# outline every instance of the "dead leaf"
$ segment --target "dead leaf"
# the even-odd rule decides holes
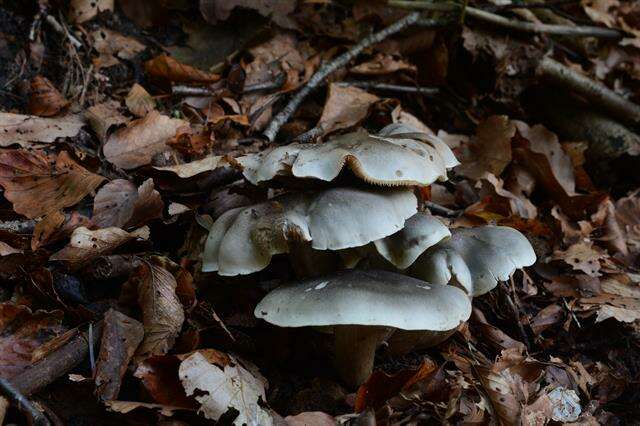
[[[295,11],[297,2],[293,0],[200,0],[200,10],[204,18],[211,24],[215,24],[220,20],[224,21],[229,18],[234,8],[245,8],[252,9],[264,16],[270,18],[277,24],[284,28],[293,29],[297,27],[294,20],[287,16]]]
[[[294,416],[289,416],[285,417],[285,421],[287,426],[335,426],[336,420],[331,416],[325,413],[316,411],[314,412],[306,412],[300,413]]]
[[[114,0],[71,0],[69,4],[69,11],[68,15],[71,22],[78,24],[85,22],[95,17],[99,13],[105,11],[114,11]]]
[[[156,404],[133,401],[122,401],[112,400],[110,401],[105,401],[105,406],[110,410],[119,413],[126,414],[138,408],[144,408],[158,410],[159,414],[166,417],[170,417],[173,416],[175,411],[183,408],[180,407],[168,406],[160,404]]]
[[[145,70],[151,77],[162,81],[180,83],[206,84],[215,82],[220,79],[220,75],[205,72],[191,66],[184,64],[169,56],[163,54],[144,63]]]
[[[39,311],[33,313],[25,306],[16,305],[11,302],[0,303],[0,378],[9,379],[19,374],[32,364],[32,353],[40,346],[63,332],[62,322],[63,314],[60,310],[51,312]]]
[[[117,179],[108,183],[101,188],[94,199],[94,204],[92,220],[93,224],[101,228],[114,227],[125,229],[144,224],[151,220],[162,217],[164,205],[159,193],[154,188],[154,183],[152,179],[148,179],[137,189],[132,182],[122,179]]]
[[[508,425],[516,425],[521,409],[521,404],[517,397],[515,388],[519,383],[518,376],[511,374],[506,370],[495,372],[488,368],[483,366],[476,367],[478,376],[483,388],[491,401],[495,413],[501,424]]]
[[[389,74],[399,71],[407,71],[415,73],[418,70],[416,66],[404,60],[395,58],[391,55],[382,53],[377,53],[375,57],[368,61],[357,65],[349,69],[350,73],[368,76],[377,76]]]
[[[607,305],[601,305],[597,310],[596,324],[610,318],[613,318],[621,322],[631,323],[636,321],[640,319],[640,311],[613,306]]]
[[[551,304],[546,307],[537,313],[536,316],[531,319],[530,324],[531,328],[535,335],[539,335],[541,333],[546,329],[556,324],[562,320],[564,311],[562,307],[556,304]]]
[[[165,269],[147,261],[141,263],[129,279],[129,284],[137,293],[137,301],[142,311],[143,322],[145,331],[144,338],[137,351],[137,356],[152,355],[163,355],[171,349],[181,329],[185,318],[183,308],[176,294],[177,282],[173,275]]]
[[[258,404],[259,400],[266,401],[265,383],[251,374],[237,359],[229,356],[230,362],[222,365],[216,362],[211,362],[200,352],[196,352],[183,360],[179,368],[180,379],[188,395],[193,395],[201,405],[200,411],[207,419],[217,420],[232,407],[239,412],[233,424],[242,425],[241,424],[267,426],[274,424],[271,415]]]
[[[7,243],[2,241],[0,241],[0,256],[5,256],[16,253],[23,253],[23,250],[19,249],[13,247]]]
[[[56,115],[69,104],[68,102],[49,80],[43,76],[37,75],[32,80],[30,86],[30,91],[29,102],[27,106],[27,110],[31,114],[43,117],[50,117]]]
[[[230,161],[224,156],[209,156],[204,158],[187,163],[179,164],[171,166],[154,167],[154,169],[171,172],[184,179],[192,177],[202,173],[214,170],[220,167],[228,166]]]
[[[99,57],[93,59],[93,63],[97,70],[119,64],[119,59],[129,60],[133,59],[136,55],[145,50],[146,46],[133,38],[125,36],[115,31],[103,27],[91,33],[91,37],[93,41],[93,48],[99,53]]]
[[[592,242],[588,241],[589,242],[579,242],[570,246],[566,251],[556,251],[554,254],[554,258],[563,260],[567,264],[571,265],[573,269],[581,271],[592,277],[598,277],[602,275],[599,273],[601,266],[599,261],[607,256],[595,248]]]
[[[356,87],[350,86],[343,87],[332,82],[329,87],[329,94],[319,121],[318,126],[322,128],[325,134],[331,133],[336,130],[348,128],[357,124],[363,120],[367,115],[370,107],[380,99],[378,97]]]
[[[113,227],[101,229],[93,231],[82,226],[75,229],[71,235],[69,244],[51,256],[50,260],[54,260],[68,262],[74,267],[82,266],[91,260],[97,257],[111,252],[121,245],[131,240],[138,238],[147,240],[149,236],[149,230],[146,226],[138,229],[130,233],[118,228]]]
[[[85,113],[85,117],[91,126],[99,140],[104,143],[107,139],[108,134],[112,127],[127,123],[129,119],[123,116],[119,111],[119,103],[116,101],[109,101],[104,103],[94,105],[88,108]]]
[[[170,118],[153,110],[146,117],[130,122],[126,127],[115,132],[109,137],[103,148],[104,154],[107,160],[118,167],[125,169],[131,169],[151,163],[153,156],[170,149],[166,144],[169,139],[175,136],[177,129],[188,124],[184,120]]]
[[[144,333],[144,329],[141,323],[111,308],[104,316],[104,328],[101,340],[100,351],[96,365],[95,378],[96,394],[102,401],[115,400],[119,393],[123,376],[136,349],[142,340]]]
[[[31,243],[31,249],[34,251],[43,246],[65,239],[77,228],[81,226],[89,226],[91,222],[87,217],[83,216],[77,212],[73,212],[67,215],[60,211],[54,211],[44,216],[35,226]]]
[[[69,115],[61,117],[51,118],[43,118],[35,116],[0,112],[0,146],[5,147],[9,146],[13,144],[27,145],[31,142],[49,143],[54,141],[58,138],[72,137],[76,136],[85,123],[80,115]]]
[[[473,137],[468,146],[469,151],[464,157],[461,165],[455,168],[456,172],[462,175],[476,180],[480,179],[488,172],[498,177],[507,165],[511,162],[511,140],[515,134],[515,125],[505,116],[491,116],[477,127],[475,139]]]
[[[178,370],[182,360],[174,355],[149,356],[137,366],[134,376],[141,380],[143,385],[155,401],[160,404],[186,408],[189,409],[197,409],[198,405],[192,397],[188,397],[180,381]]]
[[[125,99],[125,104],[131,113],[138,117],[144,117],[150,112],[155,109],[155,101],[147,91],[140,85],[136,83],[133,85]]]
[[[39,151],[8,150],[0,153],[0,185],[5,188],[4,196],[12,203],[16,212],[32,219],[76,204],[95,189],[104,180],[102,176],[89,172],[73,160],[66,151],[60,153],[47,155]]]
[[[623,229],[623,233],[628,247],[631,252],[636,254],[640,253],[640,190],[637,190],[626,197],[620,198],[615,204],[615,211],[617,220]]]

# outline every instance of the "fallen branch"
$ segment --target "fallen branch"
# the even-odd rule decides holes
[[[446,217],[456,217],[460,215],[462,211],[453,210],[430,201],[424,201],[424,205],[433,213]]]
[[[312,76],[305,86],[292,97],[289,102],[271,121],[263,134],[268,141],[273,142],[283,124],[287,122],[295,112],[304,99],[318,86],[323,82],[325,78],[357,56],[366,48],[382,41],[388,37],[415,23],[419,20],[420,15],[417,11],[408,15],[391,25],[382,30],[367,37],[347,51],[331,61],[321,66],[319,70]]]
[[[421,94],[427,96],[432,96],[439,93],[439,89],[437,88],[413,86],[389,84],[370,81],[343,81],[335,84],[342,87],[349,86],[353,86],[365,89],[380,90]]]
[[[79,364],[86,358],[89,352],[89,344],[95,345],[99,342],[102,331],[102,322],[94,323],[93,330],[93,340],[89,339],[88,332],[81,332],[76,335],[60,348],[52,353],[17,376],[10,380],[11,385],[22,395],[28,396],[47,386]]]
[[[0,378],[0,393],[12,404],[20,411],[23,412],[28,419],[30,424],[36,426],[43,426],[51,424],[45,415],[40,411],[36,407],[33,403],[10,382],[6,379]]]
[[[439,3],[424,1],[389,0],[388,5],[394,7],[415,10],[446,11],[464,11],[465,15],[475,19],[513,30],[541,34],[558,35],[578,37],[592,37],[617,39],[622,37],[621,32],[613,29],[591,26],[569,26],[539,23],[533,23],[511,19],[480,9],[468,6],[463,8],[459,5],[452,3]]]
[[[601,83],[593,80],[546,56],[539,64],[537,68],[537,73],[552,82],[575,92],[618,119],[636,124],[640,123],[640,106],[625,99]]]

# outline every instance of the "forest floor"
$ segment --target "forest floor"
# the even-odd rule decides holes
[[[324,0],[162,0],[0,1],[0,314],[0,417],[8,424],[181,424],[236,423],[293,425],[536,424],[637,424],[640,410],[640,2],[620,0],[471,0],[467,2]],[[218,166],[240,156],[293,142],[314,143],[361,128],[373,134],[390,123],[406,123],[443,139],[462,164],[449,172],[449,179],[418,191],[427,208],[451,227],[502,225],[516,228],[532,242],[538,261],[473,301],[473,314],[449,339],[435,347],[396,357],[379,348],[373,375],[357,390],[342,385],[332,367],[330,336],[311,328],[280,329],[254,317],[255,304],[275,285],[293,276],[286,256],[280,254],[261,272],[235,278],[201,272],[201,256],[208,226],[226,210],[266,199],[275,190],[248,184],[235,168]],[[296,108],[284,108],[301,91],[306,95]]]

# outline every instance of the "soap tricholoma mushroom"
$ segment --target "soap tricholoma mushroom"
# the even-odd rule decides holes
[[[453,284],[463,287],[471,297],[475,297],[486,293],[493,289],[499,281],[507,280],[516,269],[532,265],[536,260],[536,255],[531,245],[525,236],[513,228],[501,226],[485,226],[474,228],[458,228],[451,230],[452,236],[435,245],[418,257],[409,270],[409,275],[437,284]]]
[[[463,291],[453,286],[432,284],[392,272],[377,270],[349,270],[326,276],[283,285],[270,292],[255,308],[255,316],[282,327],[325,326],[333,327],[336,367],[343,381],[350,386],[356,387],[366,380],[372,370],[376,348],[396,329],[449,333],[470,317],[471,309],[470,300]]]
[[[268,266],[273,255],[289,252],[292,243],[309,243],[314,250],[337,250],[364,245],[394,233],[403,228],[405,221],[417,212],[417,200],[411,189],[386,189],[331,188],[327,190],[315,192],[301,192],[286,194],[260,204],[228,210],[216,220],[210,230],[203,255],[203,272],[217,271],[221,275],[231,276],[256,272]]]

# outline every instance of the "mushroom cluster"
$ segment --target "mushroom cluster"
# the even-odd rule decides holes
[[[334,335],[335,363],[341,379],[350,386],[360,385],[371,374],[376,348],[385,341],[393,354],[438,344],[452,334],[471,315],[471,298],[488,292],[517,269],[535,263],[535,254],[527,239],[515,229],[497,226],[450,229],[421,208],[415,189],[447,178],[447,171],[458,164],[450,148],[434,135],[421,132],[405,124],[391,124],[375,135],[360,131],[339,136],[321,144],[291,144],[236,159],[246,180],[254,185],[283,186],[283,182],[302,181],[329,182],[314,190],[285,189],[265,202],[231,209],[219,216],[210,229],[203,255],[203,271],[228,276],[250,274],[266,268],[274,255],[287,254],[299,280],[273,289],[255,308],[255,316],[280,327],[321,327]],[[349,182],[345,187],[332,182]]]

